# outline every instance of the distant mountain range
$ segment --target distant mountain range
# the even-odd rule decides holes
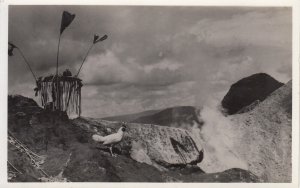
[[[101,119],[113,121],[122,121],[134,123],[152,124],[164,126],[181,127],[183,126],[181,125],[191,126],[195,124],[195,123],[201,126],[203,124],[202,120],[199,120],[197,116],[201,109],[193,106],[175,106],[177,107],[172,107],[161,110],[152,110],[134,114],[130,114],[119,116],[101,118]]]
[[[116,116],[112,116],[101,118],[102,119],[110,121],[117,121],[132,122],[134,120],[144,116],[150,116],[161,111],[162,110],[150,110],[141,112],[138,113],[128,114]]]
[[[146,116],[142,116],[136,119],[131,121],[135,123],[154,124],[165,126],[175,125],[177,127],[176,125],[186,124],[190,124],[191,125],[195,122],[199,124],[203,124],[198,120],[197,114],[200,110],[195,107],[191,106],[179,106],[177,107],[173,107],[162,110],[154,114]]]
[[[284,84],[279,82],[267,74],[263,73],[258,73],[242,79],[232,85],[227,93],[223,99],[221,103],[222,106],[229,115],[240,113],[244,113],[253,109],[257,104],[265,99],[269,95]],[[201,116],[201,108],[192,106],[176,106],[168,108],[157,110],[151,110],[138,113],[107,117],[101,119],[112,121],[122,121],[135,123],[154,124],[164,126],[182,127],[182,125],[192,125],[197,124],[201,127],[204,122],[197,117]]]

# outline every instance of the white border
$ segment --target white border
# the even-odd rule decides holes
[[[169,6],[169,5],[176,6],[193,6],[197,5],[206,6],[280,6],[278,7],[287,6],[292,6],[295,2],[292,0],[183,0],[174,0],[170,1],[164,0],[110,0],[112,1],[104,0],[84,0],[86,1],[78,0],[64,0],[63,2],[60,0],[47,0],[43,1],[39,0],[1,0],[5,2],[3,3],[14,5],[39,5],[37,4],[46,5],[76,5],[74,4],[81,5],[155,5],[164,6],[162,5]]]
[[[299,171],[299,86],[299,15],[299,0],[214,0],[174,0],[170,1],[164,0],[157,1],[153,0],[115,0],[111,1],[107,0],[84,0],[64,0],[66,1],[52,0],[43,1],[37,0],[0,0],[0,60],[0,73],[1,77],[0,82],[0,86],[2,89],[0,93],[0,102],[1,106],[0,111],[0,120],[1,118],[0,131],[1,135],[0,140],[0,187],[41,187],[70,187],[74,188],[81,187],[139,187],[151,187],[155,186],[164,187],[170,187],[174,188],[186,186],[193,187],[210,187],[214,188],[225,187],[273,187],[271,188],[285,187],[289,188],[298,187]],[[7,130],[7,85],[8,81],[7,68],[7,57],[8,27],[8,5],[18,5],[16,4],[31,5],[76,5],[145,5],[174,6],[248,6],[257,7],[261,6],[280,7],[293,7],[293,113],[292,126],[293,130],[292,135],[292,183],[216,183],[134,183],[41,183],[7,183],[7,168],[6,164],[7,158],[7,140],[6,136]]]

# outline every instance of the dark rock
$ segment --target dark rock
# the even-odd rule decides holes
[[[269,95],[274,91],[283,85],[283,84],[279,82],[267,74],[263,73],[258,73],[242,79],[232,85],[230,89],[223,99],[222,101],[222,105],[229,115],[234,114],[243,108],[249,105],[255,101],[257,100],[262,101]]]
[[[139,163],[127,157],[120,155],[117,157],[111,157],[110,154],[96,148],[88,147],[82,145],[73,151],[71,160],[63,174],[68,180],[76,182],[141,182],[162,182],[163,180],[160,172],[155,168],[146,164]]]
[[[24,108],[26,108],[27,113],[29,113],[38,109],[41,110],[41,109],[38,105],[33,99],[29,98],[19,95],[9,95],[8,98],[8,111],[11,112],[23,112]]]
[[[204,173],[192,173],[187,176],[185,176],[181,179],[184,179],[185,182],[197,182],[197,180],[201,179],[201,182],[209,183],[212,182],[218,182],[222,183],[231,182],[261,182],[261,180],[253,174],[250,172],[245,170],[234,168],[232,169],[230,169],[223,172],[206,174]]]

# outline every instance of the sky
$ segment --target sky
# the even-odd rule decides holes
[[[62,12],[65,10],[76,15],[75,19],[62,35],[61,40],[59,59],[59,73],[68,68],[75,75],[93,39],[93,34],[108,35],[108,39],[95,45],[85,62],[79,76],[83,80],[82,95],[82,115],[90,117],[103,117],[185,105],[202,106],[212,98],[220,102],[231,86],[240,79],[261,72],[267,73],[279,81],[285,83],[292,78],[292,8],[252,7],[239,7],[163,6],[29,6],[9,6],[9,40],[20,48],[30,63],[34,72],[39,76],[45,76],[55,73],[57,48]],[[39,98],[34,97],[34,79],[17,50],[8,60],[8,94],[19,94],[33,98],[39,102]]]

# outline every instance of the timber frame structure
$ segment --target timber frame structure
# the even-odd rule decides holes
[[[81,94],[82,80],[76,77],[68,76],[49,76],[44,78],[40,77],[37,82],[37,91],[41,98],[42,106],[46,109],[64,111],[68,113],[75,112],[79,117],[81,113]]]

